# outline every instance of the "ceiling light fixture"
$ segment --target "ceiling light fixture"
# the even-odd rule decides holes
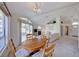
[[[37,13],[41,12],[40,5],[40,3],[35,3],[33,10],[36,14]]]

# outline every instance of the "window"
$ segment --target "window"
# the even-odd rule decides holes
[[[5,47],[7,42],[6,43],[8,36],[8,19],[6,15],[0,10],[0,51]]]
[[[25,41],[27,39],[26,36],[28,33],[32,33],[32,25],[25,23],[21,23],[21,42]]]

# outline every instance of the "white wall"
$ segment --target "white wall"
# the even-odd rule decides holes
[[[62,25],[64,29],[64,32],[62,33],[66,34],[64,33],[65,31],[65,26],[68,26],[69,28],[69,34],[70,36],[75,35],[73,36],[78,36],[78,26],[77,28],[73,28],[72,22],[73,23],[74,22],[78,22],[78,20],[79,18],[76,18],[76,16],[71,17],[69,16],[61,16],[61,21],[63,21],[63,24]],[[78,16],[78,15],[77,14],[77,16]]]
[[[51,33],[54,34],[52,33],[56,33],[60,34],[60,17],[58,17],[55,19],[56,23],[55,24],[51,23],[53,24],[46,24],[42,30],[42,34],[44,32],[48,37],[50,32]],[[53,21],[53,20],[52,19],[52,21]]]
[[[79,24],[78,25],[78,49],[79,47]],[[79,23],[79,21],[77,22]]]
[[[17,17],[13,17],[11,18],[11,22],[10,29],[11,27],[10,32],[11,38],[12,38],[16,47],[20,44],[20,23]]]

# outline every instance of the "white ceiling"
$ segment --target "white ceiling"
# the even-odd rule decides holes
[[[41,2],[40,5],[41,12],[38,14],[34,13],[33,9],[34,3],[32,2],[6,2],[6,4],[12,15],[13,16],[14,15],[20,17],[26,17],[30,19],[31,20],[33,20],[31,21],[37,25],[38,23],[38,25],[46,23],[45,21],[48,21],[50,19],[51,21],[52,18],[50,17],[54,17],[53,16],[52,14],[48,14],[52,12],[53,14],[54,12],[54,11],[68,7],[74,5],[78,3],[74,2]]]

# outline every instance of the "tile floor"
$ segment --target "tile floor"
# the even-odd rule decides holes
[[[61,39],[56,41],[55,44],[56,42],[56,47],[54,57],[79,57],[79,53],[78,44],[78,40],[77,39],[79,38],[71,37],[62,37]]]

